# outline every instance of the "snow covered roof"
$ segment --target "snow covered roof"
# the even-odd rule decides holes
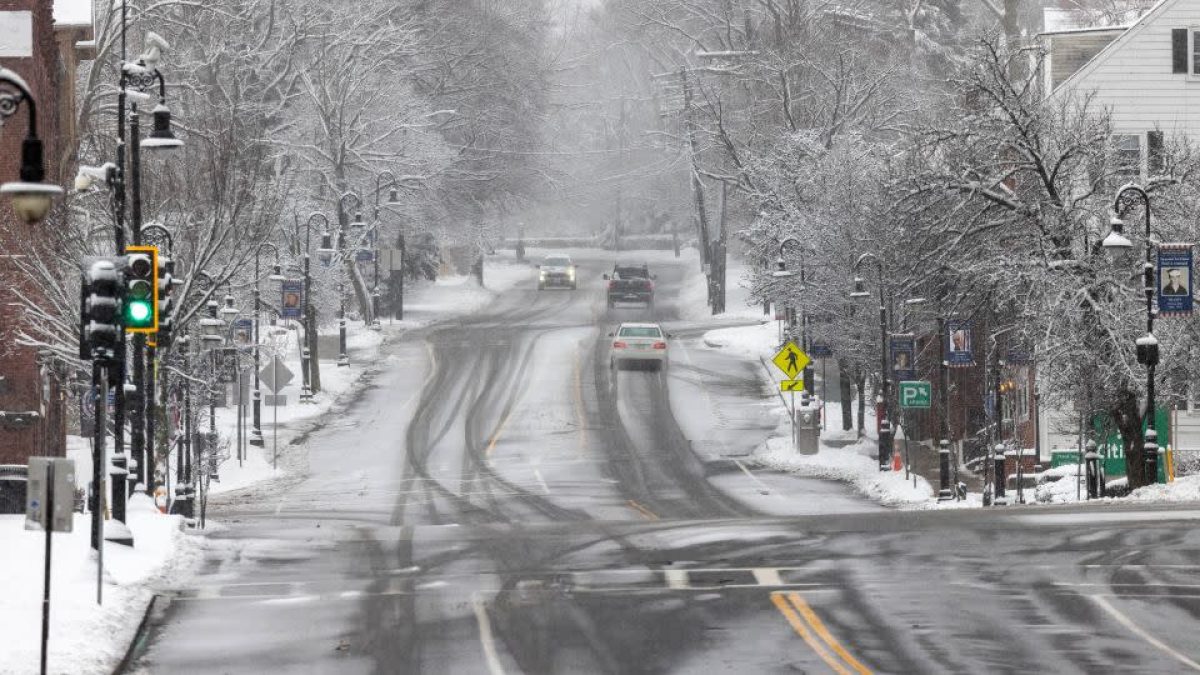
[[[1108,44],[1095,56],[1056,87],[1055,92],[1067,90],[1074,86],[1079,80],[1087,76],[1096,68],[1098,64],[1106,60],[1126,43],[1143,31],[1148,24],[1152,23],[1154,19],[1161,15],[1167,6],[1175,4],[1176,0],[1159,0],[1149,10],[1142,13],[1114,39]]]
[[[1143,12],[1137,8],[1111,14],[1099,14],[1078,9],[1043,8],[1043,34],[1077,32],[1099,30],[1125,29],[1132,25],[1139,18]]]
[[[93,0],[53,0],[53,23],[58,26],[73,25],[89,26],[93,25]]]

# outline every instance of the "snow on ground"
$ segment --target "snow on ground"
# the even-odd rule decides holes
[[[811,477],[847,482],[864,495],[885,505],[898,506],[909,506],[928,503],[936,493],[924,478],[913,474],[907,480],[903,472],[879,472],[877,456],[877,440],[864,436],[847,445],[832,447],[824,437],[816,454],[808,455],[798,453],[793,448],[790,436],[790,425],[785,414],[777,434],[770,438],[756,452],[753,462],[760,467]],[[830,404],[829,410],[834,420],[839,418],[838,404]]]
[[[779,345],[779,329],[776,321],[771,321],[763,324],[717,329],[706,332],[702,340],[706,346],[748,359],[755,360],[772,357]]]
[[[726,311],[721,317],[739,319],[762,320],[764,316],[761,303],[751,303],[749,285],[749,267],[741,260],[731,255],[727,258],[726,277]],[[700,267],[698,250],[688,248],[681,256],[688,261],[693,274],[680,291],[679,297],[680,313],[682,318],[689,319],[711,318],[711,311],[707,304],[707,289]]]
[[[110,672],[122,657],[159,579],[178,579],[190,573],[199,557],[199,541],[180,530],[180,517],[159,514],[148,497],[138,493],[128,503],[127,524],[135,539],[134,548],[106,542],[104,556],[103,605],[96,605],[97,560],[90,547],[90,515],[76,514],[73,532],[53,534],[51,615],[49,671],[55,673]],[[11,675],[39,672],[44,556],[44,533],[24,530],[24,515],[0,515],[0,538],[4,552],[0,559],[0,635],[4,635],[0,655],[0,674]]]
[[[262,363],[265,368],[271,353],[279,354],[284,365],[294,376],[292,381],[279,392],[287,398],[287,404],[277,408],[263,404],[261,408],[262,448],[250,446],[241,462],[236,457],[237,407],[217,408],[216,425],[229,456],[219,467],[220,482],[210,483],[210,495],[242,489],[268,479],[279,477],[297,466],[287,454],[293,450],[290,443],[335,406],[342,397],[353,392],[361,376],[377,363],[379,350],[387,339],[450,317],[464,315],[484,307],[499,293],[532,279],[532,269],[529,263],[516,263],[510,251],[486,258],[483,288],[469,275],[444,276],[431,283],[410,284],[406,291],[404,320],[381,320],[381,330],[370,330],[361,321],[347,320],[347,347],[350,365],[341,367],[336,364],[337,353],[321,353],[320,370],[322,391],[314,396],[312,403],[299,404],[302,381],[297,330],[281,331],[279,335],[267,336],[270,346],[263,351]],[[247,405],[245,425],[247,433],[251,427],[250,409]],[[336,331],[336,326],[321,330],[323,337]]]
[[[138,493],[129,499],[126,525],[134,537],[134,548],[106,542],[103,605],[96,605],[96,559],[90,548],[90,515],[76,514],[73,533],[54,535],[49,671],[57,673],[110,672],[122,657],[156,587],[179,584],[200,560],[206,540],[184,532],[180,517],[160,514],[147,496]],[[263,449],[250,446],[240,466],[232,447],[236,434],[236,407],[216,409],[216,427],[231,456],[219,468],[221,482],[211,484],[211,493],[241,488],[276,476],[298,464],[280,462],[280,471],[271,468],[272,432],[277,429],[281,456],[290,441],[338,403],[339,398],[352,392],[388,337],[484,307],[499,292],[532,278],[530,264],[516,264],[510,254],[487,258],[484,289],[472,277],[450,276],[432,283],[411,285],[406,294],[406,320],[383,323],[382,331],[369,330],[359,322],[348,321],[347,345],[352,365],[338,368],[333,353],[321,361],[322,392],[309,405],[299,405],[300,363],[296,331],[283,328],[264,336],[263,364],[275,352],[296,378],[280,392],[288,396],[288,405],[277,409],[262,406]],[[24,531],[24,516],[1,515],[0,528],[0,675],[35,673],[39,668],[44,534]],[[75,460],[79,486],[87,483],[91,475],[91,440],[71,435],[68,439],[68,456]],[[116,529],[111,520],[105,526]]]

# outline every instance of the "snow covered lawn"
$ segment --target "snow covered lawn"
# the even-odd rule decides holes
[[[905,506],[928,503],[936,494],[924,478],[914,475],[906,480],[903,472],[880,472],[875,456],[877,445],[873,439],[864,438],[851,445],[835,448],[822,445],[816,455],[804,455],[793,451],[789,436],[775,436],[756,452],[754,463],[768,469],[791,472],[803,476],[836,480],[848,483],[867,497],[889,506]]]
[[[135,539],[134,548],[106,542],[104,560],[103,605],[96,605],[96,558],[90,547],[90,515],[76,514],[73,533],[53,535],[51,616],[49,670],[54,673],[109,673],[123,656],[153,592],[149,590],[161,579],[177,579],[188,574],[199,559],[200,541],[180,530],[180,517],[158,514],[149,498],[138,493],[128,503],[127,524]],[[4,542],[0,562],[0,632],[4,641],[0,652],[0,674],[11,675],[39,672],[44,533],[24,531],[24,515],[0,515],[0,542]]]

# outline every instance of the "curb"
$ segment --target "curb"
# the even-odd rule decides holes
[[[113,675],[119,675],[126,673],[145,641],[149,619],[162,595],[154,594],[147,605],[142,617],[122,659],[113,670]]]

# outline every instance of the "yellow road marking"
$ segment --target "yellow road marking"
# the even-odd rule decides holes
[[[659,520],[659,517],[648,509],[637,502],[633,500],[628,500],[627,503],[630,507],[637,511],[647,520]]]
[[[861,675],[870,675],[871,671],[849,653],[832,635],[817,615],[799,593],[792,592],[787,595],[792,603],[799,611],[801,615],[828,646],[844,660],[853,670]]]
[[[820,642],[816,640],[808,628],[789,603],[784,594],[780,593],[771,593],[771,600],[784,616],[794,630],[810,647],[825,662],[839,675],[852,675],[833,655],[828,652]]]

